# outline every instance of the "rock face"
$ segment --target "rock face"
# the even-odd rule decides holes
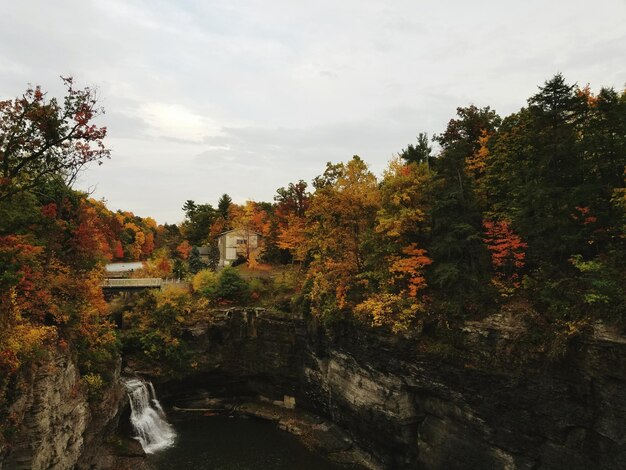
[[[109,387],[98,404],[90,407],[86,394],[80,385],[80,376],[76,366],[70,355],[62,351],[52,351],[50,357],[25,371],[17,380],[18,397],[10,407],[10,413],[15,417],[16,427],[11,447],[0,452],[0,469],[22,470],[88,468],[98,446],[103,436],[102,431],[116,426],[114,419],[123,395],[120,388],[116,386]]]
[[[180,381],[169,381],[159,386],[159,397],[167,401],[168,395],[175,394],[179,399],[184,391],[200,387],[208,388],[218,395],[230,396],[235,395],[260,394],[276,400],[283,400],[284,395],[294,396],[299,386],[300,367],[298,327],[301,325],[291,316],[263,309],[250,309],[232,308],[212,312],[209,320],[197,323],[182,336],[190,346],[196,363],[195,372],[187,375]],[[156,384],[160,381],[159,377],[150,377]]]
[[[622,336],[598,335],[586,344],[579,344],[560,361],[549,361],[542,357],[516,364],[514,354],[503,355],[513,340],[510,322],[503,318],[493,318],[469,325],[464,334],[465,353],[461,358],[444,361],[418,352],[419,339],[406,340],[365,333],[352,332],[309,354],[309,362],[305,364],[303,388],[304,402],[331,415],[335,422],[346,427],[359,436],[361,445],[374,451],[387,468],[468,469],[482,468],[505,469],[551,469],[626,468],[626,344]]]
[[[213,394],[260,394],[281,401],[285,395],[294,396],[297,407],[305,408],[327,417],[350,432],[354,440],[377,457],[384,468],[467,469],[550,469],[626,468],[626,339],[597,327],[595,338],[575,346],[563,359],[550,361],[540,356],[521,364],[510,350],[517,327],[508,319],[496,316],[479,323],[469,324],[462,333],[464,352],[460,358],[444,360],[419,351],[419,338],[408,339],[361,330],[347,331],[330,339],[310,320],[263,310],[230,309],[216,313],[213,319],[190,330],[187,339],[193,346],[199,361],[196,373],[180,382],[164,384],[162,388],[179,397],[181,389],[205,388]]]
[[[214,397],[263,396],[267,402],[314,411],[349,432],[352,441],[373,454],[382,469],[626,469],[626,338],[597,325],[594,336],[573,345],[560,360],[547,360],[545,356],[516,353],[521,327],[513,319],[498,315],[481,322],[468,323],[460,333],[459,354],[447,358],[422,351],[419,337],[410,338],[359,329],[346,329],[329,337],[313,320],[261,309],[232,309],[217,311],[184,333],[197,361],[194,372],[177,381],[160,381],[159,398],[185,404],[190,408],[209,408]],[[114,432],[124,396],[122,387],[111,387],[97,404],[90,404],[78,384],[79,374],[69,355],[59,352],[19,379],[20,395],[11,408],[19,424],[10,452],[0,450],[0,469],[55,469],[120,467],[111,453],[104,461],[98,452],[103,437]],[[142,456],[132,456],[140,465]]]

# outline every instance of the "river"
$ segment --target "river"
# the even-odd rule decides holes
[[[279,429],[272,423],[258,419],[222,416],[204,416],[200,414],[178,413],[170,412],[168,417],[176,432],[177,438],[173,446],[149,455],[148,460],[159,470],[281,470],[334,470],[341,468],[328,462],[302,445],[295,436]]]

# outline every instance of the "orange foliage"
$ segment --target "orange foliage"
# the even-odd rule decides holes
[[[486,161],[489,155],[488,143],[493,134],[488,132],[486,129],[482,129],[480,138],[478,136],[479,149],[466,160],[466,168],[467,172],[477,178],[481,177],[484,173],[487,163]]]
[[[403,257],[395,256],[391,258],[391,264],[389,270],[393,275],[395,282],[406,283],[409,296],[416,297],[419,291],[424,289],[427,285],[423,272],[424,268],[433,262],[426,254],[426,250],[417,248],[417,244],[414,243],[402,249]]]
[[[265,237],[269,234],[271,227],[269,216],[265,210],[257,203],[253,201],[247,201],[243,207],[236,204],[231,204],[229,208],[230,217],[233,229],[239,230],[243,232],[248,240],[244,247],[245,252],[240,253],[247,259],[249,267],[253,268],[257,266],[258,260],[264,249],[263,238],[257,238],[257,247],[254,249],[249,241],[250,237],[254,232],[262,236],[260,237]]]
[[[78,219],[79,223],[77,228],[73,231],[73,247],[76,253],[81,257],[85,259],[92,257],[102,257],[108,260],[112,259],[113,255],[108,242],[109,238],[102,220],[99,216],[94,207],[84,201],[79,206]]]
[[[256,232],[264,236],[268,235],[270,228],[270,222],[267,212],[261,208],[259,204],[253,201],[247,201],[245,205],[241,206],[236,204],[230,204],[229,211],[230,217],[234,229],[238,229]]]
[[[57,217],[57,207],[56,203],[50,203],[41,207],[41,213],[44,217],[53,219]]]
[[[296,261],[303,261],[306,256],[307,251],[306,246],[306,219],[295,214],[290,214],[283,219],[283,223],[280,225],[278,237],[278,245],[280,248],[289,250]]]
[[[187,260],[193,248],[189,243],[187,240],[185,240],[177,246],[176,250],[177,252],[183,260]]]
[[[147,232],[145,235],[145,240],[142,246],[141,250],[143,257],[149,257],[152,253],[154,249],[154,234],[151,232]]]
[[[113,254],[114,258],[120,260],[124,258],[124,254],[123,247],[121,241],[117,240],[116,239],[115,244],[113,251]]]
[[[598,99],[592,92],[588,83],[584,88],[578,88],[576,91],[577,96],[583,98],[590,107],[594,107],[598,104]]]
[[[525,260],[527,244],[523,242],[519,236],[513,232],[508,221],[504,220],[496,221],[488,220],[484,220],[483,225],[485,232],[485,236],[484,241],[491,254],[491,261],[497,276],[500,281],[511,281],[514,287],[519,287],[520,283],[520,278],[519,271],[525,266]]]

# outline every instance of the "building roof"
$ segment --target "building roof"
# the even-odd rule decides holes
[[[234,232],[241,232],[246,231],[246,230],[247,229],[234,229],[230,230],[223,232],[216,236],[216,238],[218,238],[229,233]],[[248,232],[253,233],[259,236],[264,236],[260,233],[252,230],[247,230],[248,231]]]
[[[143,267],[143,263],[140,261],[135,262],[122,262],[110,263],[105,266],[106,272],[125,272],[132,271],[136,269],[140,269]]]

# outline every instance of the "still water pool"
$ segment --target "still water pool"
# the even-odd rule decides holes
[[[171,413],[167,416],[177,432],[177,438],[174,446],[149,456],[149,460],[158,470],[283,470],[335,470],[339,468],[326,461],[321,457],[309,451],[292,435],[279,429],[272,423],[256,419],[234,418],[223,416],[205,416],[197,414]]]

